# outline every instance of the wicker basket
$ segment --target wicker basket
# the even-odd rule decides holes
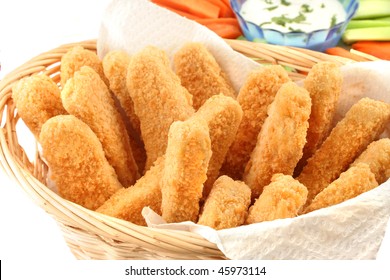
[[[14,104],[11,96],[13,84],[21,78],[38,73],[45,73],[58,83],[60,79],[60,59],[71,48],[76,45],[80,45],[87,49],[96,51],[96,41],[92,40],[64,45],[42,54],[30,60],[7,75],[0,83],[1,125],[0,135],[1,147],[1,166],[4,172],[21,186],[33,200],[56,220],[62,231],[65,239],[73,254],[80,259],[227,259],[216,245],[196,234],[182,231],[156,229],[140,226],[121,220],[108,217],[87,209],[63,199],[47,187],[47,167],[37,152],[34,160],[30,161],[20,143],[16,130],[16,126],[20,119],[15,110]],[[269,45],[233,40],[225,40],[234,49],[263,63],[278,64],[291,67],[299,71],[289,73],[292,79],[296,80],[302,78],[307,71],[316,63],[320,61],[334,61],[341,65],[354,61],[312,51],[295,48]],[[38,147],[36,142],[30,145]]]

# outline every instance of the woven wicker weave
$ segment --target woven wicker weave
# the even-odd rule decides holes
[[[10,73],[0,82],[0,94],[1,122],[2,126],[0,131],[1,153],[0,157],[2,170],[19,184],[34,201],[56,220],[63,233],[66,242],[75,256],[80,259],[222,259],[226,258],[216,245],[193,233],[171,230],[154,229],[140,226],[121,220],[108,217],[87,209],[63,199],[47,187],[47,167],[37,152],[34,160],[29,160],[19,141],[16,126],[20,119],[15,110],[15,106],[11,97],[13,83],[24,77],[39,73],[45,73],[58,83],[60,79],[60,59],[71,48],[76,45],[80,45],[87,49],[96,51],[96,41],[93,40],[64,45],[35,57]],[[334,61],[341,65],[353,61],[312,51],[288,47],[276,46],[232,40],[225,40],[234,49],[261,62],[284,65],[300,71],[291,73],[291,78],[296,80],[303,77],[305,73],[316,63],[320,61]],[[32,146],[37,148],[37,143],[33,141]]]

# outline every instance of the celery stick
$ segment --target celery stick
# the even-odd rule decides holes
[[[355,13],[354,19],[368,19],[377,17],[381,17],[390,16],[390,1],[384,0],[374,0],[372,1],[361,1],[359,5],[359,7],[356,14]]]
[[[381,27],[390,26],[390,20],[386,20],[372,19],[368,20],[368,19],[366,20],[351,20],[349,24],[347,25],[347,29],[361,28],[376,27]]]
[[[370,27],[366,28],[361,28],[349,29],[345,31],[342,37],[343,41],[348,44],[357,41],[365,40],[386,41],[390,41],[390,27]]]

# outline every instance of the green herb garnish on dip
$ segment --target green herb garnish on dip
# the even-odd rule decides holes
[[[300,32],[298,31],[309,33],[316,30],[325,29],[329,29],[329,23],[332,27],[346,19],[346,13],[341,3],[336,0],[328,0],[325,5],[324,0],[247,0],[242,6],[240,12],[241,16],[247,21],[267,29],[272,29],[287,33],[290,32]]]

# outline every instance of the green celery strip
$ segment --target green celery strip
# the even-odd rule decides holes
[[[369,40],[380,41],[390,41],[390,26],[388,27],[373,27],[363,28],[349,29],[345,31],[342,38],[344,42],[348,44],[357,41]]]
[[[358,10],[353,19],[373,19],[371,18],[390,16],[390,1],[386,0],[373,0],[371,1],[360,1]]]
[[[376,27],[383,27],[390,26],[390,20],[384,20],[374,19],[370,20],[366,19],[368,20],[351,20],[349,24],[347,25],[347,29],[361,28]]]

